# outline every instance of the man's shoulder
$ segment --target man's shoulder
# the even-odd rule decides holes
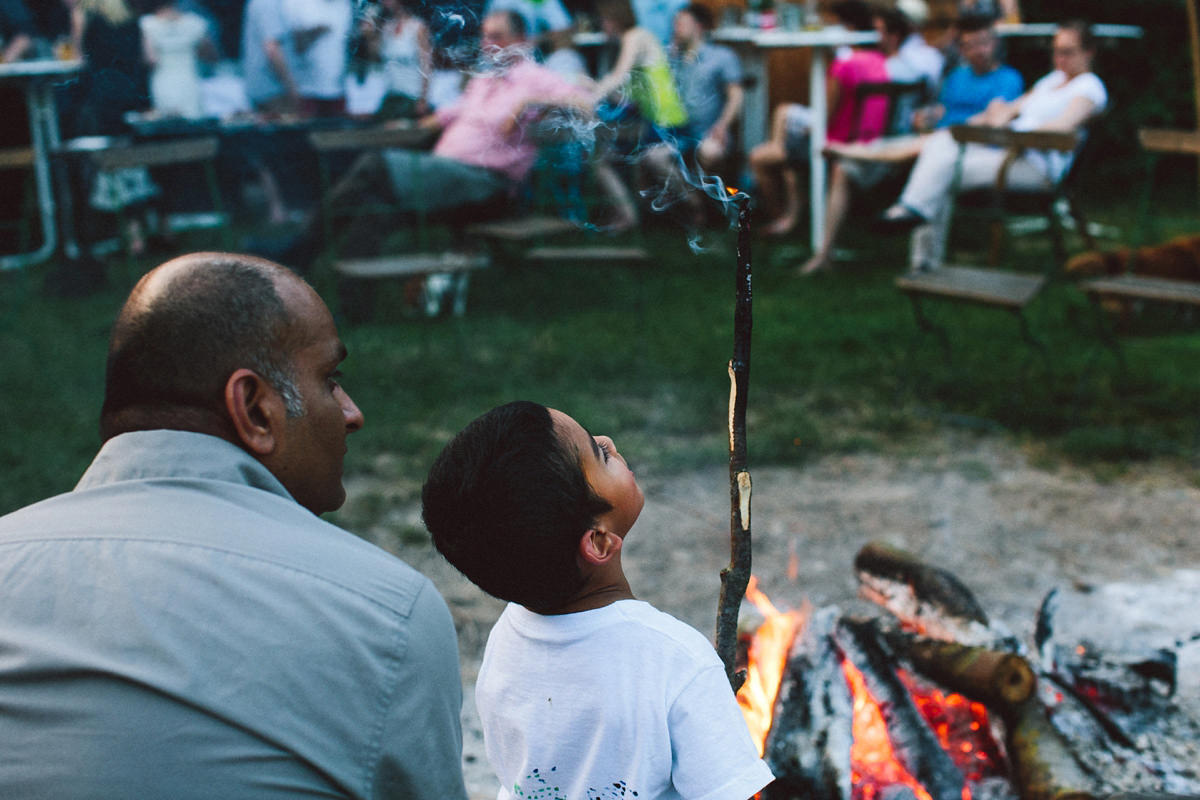
[[[429,580],[400,559],[361,538],[312,514],[290,499],[250,486],[203,479],[158,478],[146,481],[124,481],[58,495],[0,517],[0,549],[13,553],[39,551],[59,560],[86,560],[90,552],[104,550],[142,568],[184,569],[188,579],[205,580],[207,575],[234,582],[241,580],[270,583],[308,584],[312,591],[356,595],[403,616],[411,612]]]

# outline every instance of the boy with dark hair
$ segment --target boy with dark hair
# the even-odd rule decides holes
[[[634,597],[620,563],[623,543],[645,500],[633,474],[609,437],[593,436],[567,414],[524,401],[499,407],[474,420],[449,443],[434,463],[422,493],[424,519],[440,552],[480,588],[510,602],[490,634],[475,689],[488,757],[501,782],[498,799],[538,796],[577,798],[637,797],[642,800],[688,797],[694,800],[746,800],[772,780],[768,767],[758,756],[714,649],[697,631]]]

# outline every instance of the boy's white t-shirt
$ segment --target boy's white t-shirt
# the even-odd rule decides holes
[[[476,702],[482,723],[487,755],[502,784],[497,799],[534,798],[541,800],[747,800],[774,778],[758,754],[719,660],[711,644],[696,630],[642,601],[622,600],[599,609],[556,616],[540,615],[510,603],[490,633],[476,686]]]

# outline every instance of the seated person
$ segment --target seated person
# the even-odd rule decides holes
[[[556,71],[561,71],[560,66],[549,63],[551,54],[560,52],[559,61],[563,61],[573,52],[572,43],[574,25],[570,15],[560,0],[487,0],[484,9],[484,16],[500,11],[512,11],[521,15],[526,25],[526,29],[540,54],[541,60]]]
[[[670,61],[688,117],[683,136],[679,141],[685,156],[695,155],[698,166],[707,171],[712,171],[730,156],[733,140],[733,127],[740,115],[744,100],[741,64],[733,49],[709,42],[709,36],[715,24],[712,12],[704,5],[693,2],[676,13]]]
[[[889,81],[912,83],[920,82],[924,84],[927,96],[934,96],[941,81],[945,60],[943,54],[936,48],[928,44],[916,29],[908,16],[898,8],[880,8],[875,12],[874,25],[880,36],[880,48],[885,54]]]
[[[610,73],[599,78],[593,91],[593,99],[597,104],[610,103],[619,113],[614,118],[621,121],[630,115],[639,117],[654,128],[649,141],[661,140],[664,134],[674,135],[687,121],[687,114],[672,75],[666,50],[648,29],[638,26],[629,0],[598,0],[595,7],[603,29],[608,36],[619,38],[620,44],[618,54]],[[631,102],[626,105],[626,96]]]
[[[1018,71],[997,61],[997,37],[990,17],[976,15],[961,18],[957,23],[959,48],[964,62],[951,71],[943,81],[937,103],[913,112],[912,127],[918,132],[963,123],[986,108],[993,99],[1014,100],[1022,93],[1023,81]],[[833,268],[832,254],[839,233],[848,215],[854,192],[872,189],[885,179],[908,167],[920,152],[922,138],[901,137],[878,148],[830,147],[833,154],[843,156],[835,160],[831,170],[826,222],[822,246],[799,271],[805,275]]]
[[[1053,70],[1015,101],[993,100],[985,110],[969,119],[972,124],[1009,127],[1019,131],[1040,130],[1071,131],[1079,128],[1108,104],[1104,83],[1091,71],[1096,44],[1089,25],[1074,20],[1060,25],[1053,38]],[[884,230],[900,231],[920,228],[913,239],[910,266],[917,271],[941,266],[949,220],[949,194],[955,178],[959,147],[948,130],[941,130],[926,139],[898,203],[887,210],[879,221]],[[1028,151],[1010,165],[1007,175],[1008,187],[1033,189],[1051,186],[1070,165],[1070,154]],[[961,189],[981,188],[993,184],[1007,151],[973,143],[967,146],[961,160]]]
[[[710,643],[699,632],[634,597],[621,565],[622,546],[644,503],[637,480],[609,437],[593,436],[567,414],[528,402],[514,402],[485,413],[460,432],[439,455],[422,490],[423,518],[439,551],[481,589],[509,603],[490,634],[475,688],[487,755],[507,798],[542,796],[550,780],[556,797],[598,797],[597,787],[618,786],[627,798],[703,797],[707,800],[747,800],[772,780],[772,773],[758,755],[720,661]]]
[[[705,201],[701,193],[692,188],[698,179],[686,180],[680,171],[695,166],[702,174],[716,172],[730,160],[734,143],[734,126],[741,112],[744,100],[741,65],[736,55],[730,48],[710,43],[707,37],[714,23],[711,11],[705,6],[693,2],[676,13],[670,61],[688,117],[688,122],[678,133],[673,144],[658,144],[642,154],[641,163],[654,178],[659,197],[673,204],[677,197],[686,203],[691,224],[696,227],[703,223]]]
[[[800,218],[801,198],[797,166],[809,163],[809,108],[796,104],[783,104],[776,108],[772,116],[771,139],[751,149],[749,160],[759,190],[767,201],[782,209],[777,217],[764,228],[769,235],[783,235],[794,229]],[[861,82],[882,82],[888,80],[884,55],[872,47],[857,47],[846,57],[835,60],[830,67],[827,83],[827,103],[828,115],[826,139],[833,142],[875,139],[883,133],[887,114],[887,100],[883,97],[868,97],[860,106],[854,89]],[[852,30],[869,31],[873,29],[871,8],[860,0],[837,0],[830,9],[841,23]]]
[[[592,113],[587,93],[532,60],[521,16],[508,11],[491,14],[482,23],[481,68],[467,84],[459,101],[419,120],[420,126],[441,131],[432,152],[402,150],[371,151],[360,156],[330,191],[329,202],[335,206],[348,202],[353,205],[372,195],[387,197],[389,203],[403,210],[441,211],[485,204],[504,197],[529,175],[535,161],[538,146],[525,135],[535,116],[534,108],[552,105],[577,108],[583,114]],[[313,215],[300,238],[284,246],[281,252],[260,253],[279,258],[293,265],[310,263],[319,252],[320,226]],[[375,223],[370,231],[362,231],[368,240],[388,231]],[[370,242],[357,241],[365,248]]]

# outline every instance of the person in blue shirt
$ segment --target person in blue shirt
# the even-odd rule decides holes
[[[1023,78],[1013,67],[997,63],[997,38],[990,19],[982,16],[971,16],[960,19],[958,41],[962,62],[947,74],[943,81],[937,105],[919,111],[913,121],[919,131],[965,123],[972,116],[983,110],[991,100],[998,97],[1010,101],[1020,96],[1024,89]]]
[[[925,132],[967,122],[973,116],[983,111],[993,99],[1015,100],[1024,90],[1023,78],[1014,68],[998,63],[997,40],[992,18],[984,15],[966,15],[957,20],[958,42],[963,61],[943,79],[937,104],[914,111],[912,123],[915,130]],[[871,189],[900,169],[907,169],[919,152],[924,136],[910,136],[869,153],[850,146],[828,148],[839,157],[834,163],[831,172],[825,231],[821,247],[800,269],[800,275],[809,275],[833,268],[832,253],[839,232],[849,214],[854,192]]]

